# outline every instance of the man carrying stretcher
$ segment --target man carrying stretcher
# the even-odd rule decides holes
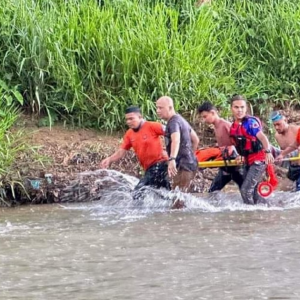
[[[231,159],[235,159],[237,155],[235,148],[232,144],[230,137],[230,133],[231,123],[227,121],[219,116],[216,107],[212,103],[208,102],[204,102],[198,109],[198,113],[206,124],[213,125],[216,139],[222,154],[222,157],[225,161],[225,166],[227,161]],[[243,182],[243,178],[242,169],[240,166],[226,166],[224,167],[220,167],[218,173],[214,179],[208,191],[211,192],[222,190],[232,179],[238,186],[240,190]]]

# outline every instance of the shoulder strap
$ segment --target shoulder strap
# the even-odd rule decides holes
[[[253,119],[257,121],[261,127],[263,127],[262,124],[261,120],[257,117],[255,116],[246,115],[243,120]]]

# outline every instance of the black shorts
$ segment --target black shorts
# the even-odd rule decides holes
[[[172,188],[171,187],[168,176],[168,165],[167,161],[163,161],[155,164],[148,168],[145,173],[143,178],[141,178],[141,179],[135,188],[135,190],[139,189],[144,186],[151,186],[155,188],[164,188],[169,190]]]

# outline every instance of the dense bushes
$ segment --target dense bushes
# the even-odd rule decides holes
[[[226,108],[228,96],[234,93],[243,93],[262,109],[270,107],[269,100],[278,105],[284,105],[299,97],[300,52],[300,1],[286,0],[242,1],[214,0],[212,5],[195,6],[195,0],[177,1],[131,0],[99,1],[85,0],[55,1],[5,0],[0,10],[1,29],[0,42],[0,78],[11,86],[17,86],[24,99],[24,107],[33,111],[43,111],[52,119],[65,118],[81,125],[98,127],[113,130],[123,125],[123,109],[134,102],[141,105],[146,115],[151,118],[154,114],[154,100],[162,94],[167,94],[176,99],[179,111],[192,111],[204,97],[210,99],[220,106]]]

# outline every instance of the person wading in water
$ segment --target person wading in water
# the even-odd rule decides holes
[[[168,177],[168,158],[162,144],[161,137],[164,136],[164,127],[161,123],[155,122],[145,121],[142,116],[140,108],[136,106],[131,106],[126,109],[125,114],[126,123],[130,129],[124,134],[123,141],[119,149],[112,155],[101,161],[100,166],[102,168],[108,168],[110,164],[119,160],[125,156],[126,152],[133,148],[141,165],[146,172],[134,189],[138,190],[145,186],[151,186],[155,188],[164,188],[170,191],[171,187]]]
[[[157,115],[162,119],[167,121],[165,133],[165,140],[168,157],[168,173],[170,178],[172,178],[172,189],[178,188],[184,192],[189,192],[191,183],[198,169],[198,162],[195,153],[198,146],[199,140],[195,132],[184,118],[175,112],[173,101],[169,96],[163,96],[156,101],[156,105]],[[174,202],[175,208],[179,208],[184,204],[179,200]]]
[[[259,195],[257,188],[259,184],[262,180],[266,170],[266,165],[275,162],[270,148],[270,144],[266,135],[262,132],[262,128],[260,120],[253,116],[247,115],[247,100],[240,95],[234,95],[231,100],[231,110],[234,118],[234,122],[230,129],[230,136],[240,156],[244,158],[245,169],[244,180],[240,190],[243,201],[246,204],[257,204],[262,203],[267,204],[266,199]]]
[[[271,116],[272,121],[274,126],[276,130],[275,138],[279,145],[282,150],[278,156],[276,157],[276,161],[281,161],[284,157],[288,156],[299,156],[300,138],[300,126],[295,125],[287,123],[285,117],[278,112],[274,112]],[[300,169],[299,160],[289,164],[289,169],[287,175],[289,179],[296,182],[296,192],[300,191]]]
[[[231,123],[220,117],[215,106],[213,106],[211,102],[204,102],[198,109],[198,113],[206,124],[213,125],[216,139],[218,146],[222,152],[222,156],[226,165],[226,160],[234,159],[237,157],[235,148],[232,144],[232,141],[230,137],[230,133]],[[239,189],[241,188],[243,181],[242,167],[237,166],[225,167],[220,168],[209,189],[209,193],[216,191],[222,190],[226,184],[227,184],[232,180],[238,185]]]

